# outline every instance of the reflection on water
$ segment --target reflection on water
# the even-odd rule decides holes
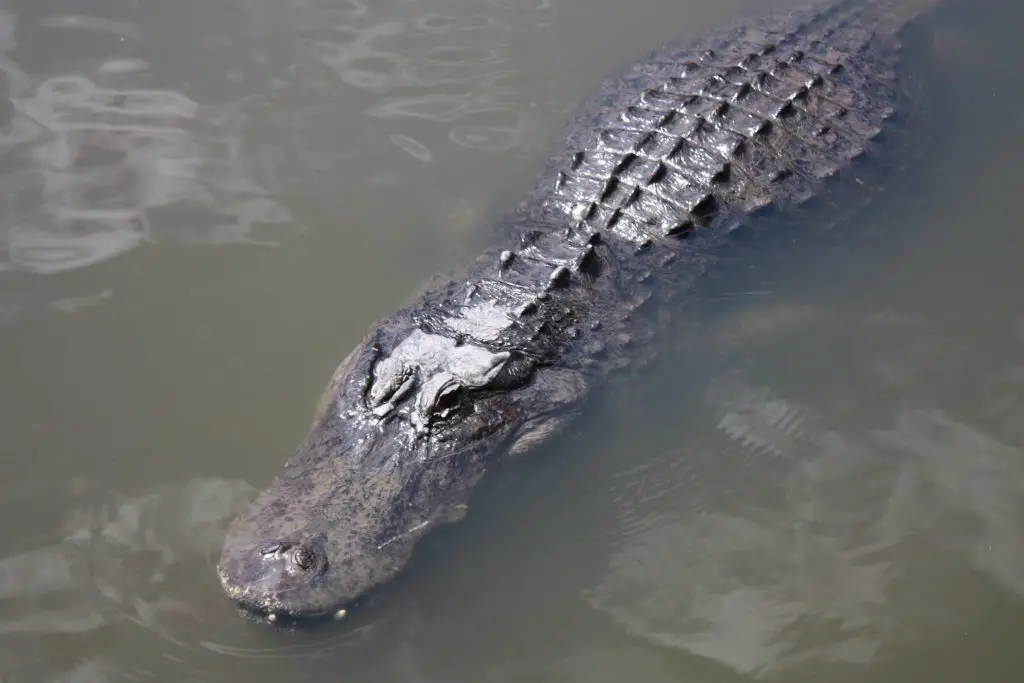
[[[190,81],[162,87],[169,65],[152,61],[166,52],[164,32],[206,9],[181,2],[183,18],[132,6],[137,21],[59,12],[25,17],[0,9],[0,68],[6,77],[0,147],[0,197],[3,201],[0,269],[50,274],[83,268],[128,252],[143,244],[277,245],[303,227],[291,208],[297,196],[337,192],[321,173],[336,173],[340,164],[365,168],[373,178],[389,172],[357,145],[364,133],[387,140],[418,161],[431,162],[437,154],[428,126],[442,123],[447,144],[489,152],[542,148],[547,140],[535,104],[523,106],[508,51],[508,32],[518,26],[545,27],[545,7],[460,4],[440,13],[403,1],[387,4],[294,2],[290,11],[231,2],[210,10],[218,20],[244,16],[239,35],[224,35],[199,26],[196,35],[181,35],[179,47],[208,72],[188,76]],[[19,64],[16,51],[26,32],[34,43],[60,44],[78,34],[110,36],[99,55],[92,42],[86,57],[70,52],[67,61],[48,53],[45,73]],[[340,98],[350,99],[367,123],[381,119],[382,125],[350,124],[346,135],[339,135],[338,107],[353,107]]]
[[[27,680],[49,680],[63,664],[64,657],[46,656],[38,646],[40,636],[67,635],[92,640],[108,629],[140,628],[157,638],[191,650],[195,645],[178,641],[188,624],[201,623],[203,618],[196,605],[177,598],[182,584],[188,584],[218,552],[226,521],[240,510],[251,496],[252,488],[240,481],[195,480],[179,486],[165,485],[141,495],[98,497],[93,487],[79,480],[66,490],[56,485],[36,494],[62,501],[68,508],[58,529],[43,543],[0,558],[0,636],[11,649],[7,662],[14,664],[24,659],[12,653],[39,652],[39,660]],[[125,665],[112,660],[118,657],[133,659],[129,653],[113,651],[74,665],[74,670],[65,674],[69,680],[106,680],[98,674],[108,667],[103,661],[110,658],[112,669],[124,671]],[[4,671],[13,675],[19,673],[16,667]],[[14,502],[7,494],[3,501]]]
[[[93,16],[63,13],[59,13],[45,16],[38,21],[39,25],[48,28],[61,28],[105,32],[135,42],[141,42],[145,39],[141,27],[131,21],[121,21]]]
[[[11,59],[18,40],[17,18],[3,11],[0,47],[5,56],[0,66],[9,80],[7,99],[13,111],[2,140],[3,167],[0,182],[4,211],[1,240],[5,256],[0,267],[49,274],[85,267],[119,255],[144,243],[188,242],[201,244],[262,243],[258,230],[261,225],[280,225],[291,221],[289,212],[248,174],[238,148],[238,134],[244,122],[230,107],[203,106],[181,92],[147,87],[149,66],[144,60],[113,57],[84,71],[46,77],[27,74]],[[41,26],[63,30],[100,30],[141,41],[141,30],[127,22],[115,22],[78,16],[56,15],[40,19]]]
[[[516,19],[516,14],[496,13],[494,7],[479,9],[477,3],[453,3],[444,14],[402,3],[369,6],[353,3],[326,16],[316,15],[318,24],[306,43],[312,58],[335,74],[343,83],[379,95],[365,113],[372,117],[384,119],[422,119],[437,123],[495,120],[495,126],[473,125],[474,135],[466,135],[466,124],[451,127],[451,139],[466,145],[494,149],[494,136],[504,137],[508,150],[525,140],[508,137],[516,128],[515,89],[506,82],[516,74],[502,43],[493,40],[507,32],[507,21]],[[382,17],[397,14],[400,18],[388,20]]]
[[[676,516],[666,515],[664,506],[625,501],[624,542],[610,558],[606,578],[588,594],[588,600],[634,634],[660,644],[714,659],[742,673],[778,672],[809,661],[871,663],[880,651],[959,628],[983,614],[986,604],[970,581],[951,594],[950,587],[962,573],[973,571],[1018,597],[1024,595],[1024,544],[1018,531],[1024,520],[1024,463],[1019,445],[1006,444],[938,410],[905,410],[893,416],[891,425],[853,438],[849,431],[830,429],[824,417],[759,388],[730,383],[727,393],[714,386],[710,396],[722,435],[748,454],[741,481],[728,504]],[[731,447],[706,443],[705,448],[719,450]],[[686,457],[681,451],[665,457]]]

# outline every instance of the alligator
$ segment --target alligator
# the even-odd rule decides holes
[[[245,614],[270,621],[344,616],[362,596],[394,578],[407,565],[418,541],[434,528],[462,517],[470,491],[497,460],[531,451],[564,429],[592,395],[649,343],[668,300],[694,285],[738,226],[757,229],[777,217],[815,205],[811,198],[834,195],[835,188],[860,182],[871,161],[892,153],[890,131],[905,125],[915,102],[902,57],[906,31],[933,0],[831,0],[800,10],[789,10],[694,41],[664,46],[601,87],[598,95],[570,121],[566,148],[548,160],[535,186],[499,220],[509,239],[462,268],[436,278],[409,306],[375,323],[334,373],[310,430],[280,474],[230,525],[217,571],[223,590]]]

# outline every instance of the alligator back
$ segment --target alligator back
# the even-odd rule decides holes
[[[600,93],[574,117],[566,149],[550,159],[536,186],[507,218],[519,240],[497,256],[497,248],[414,304],[408,312],[421,329],[449,338],[470,339],[494,352],[515,349],[540,362],[607,367],[637,360],[637,350],[617,354],[617,338],[629,341],[652,334],[631,312],[653,295],[671,297],[686,289],[715,257],[712,248],[739,224],[752,224],[770,208],[779,213],[840,187],[833,179],[854,167],[871,150],[892,151],[879,140],[894,114],[913,105],[900,65],[902,26],[933,0],[831,0],[797,12],[789,11],[694,43],[665,47],[603,86]],[[579,338],[596,323],[604,327],[595,345]],[[615,363],[593,360],[594,347],[619,358]],[[652,271],[671,279],[654,288],[647,285]]]
[[[693,43],[659,50],[618,78],[605,82],[602,94],[576,118],[568,143],[572,152],[554,161],[537,189],[545,206],[589,229],[611,232],[639,245],[667,237],[683,237],[700,227],[741,222],[769,205],[784,209],[822,193],[827,180],[869,150],[888,118],[907,104],[908,85],[899,81],[900,28],[930,0],[841,0],[779,15]]]

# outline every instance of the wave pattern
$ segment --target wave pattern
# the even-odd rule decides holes
[[[77,269],[112,258],[145,243],[192,243],[197,244],[274,243],[257,235],[259,226],[283,227],[292,220],[288,209],[252,177],[238,137],[244,122],[232,108],[199,104],[181,91],[149,87],[151,64],[141,59],[114,57],[91,64],[88,72],[36,77],[24,72],[9,56],[15,45],[16,21],[11,14],[1,14],[0,66],[9,85],[3,102],[10,114],[0,138],[0,194],[4,208],[3,231],[0,235],[0,269],[49,274]],[[42,26],[95,31],[110,28],[98,20],[57,16],[42,20]]]
[[[146,244],[277,244],[301,230],[293,202],[333,203],[339,187],[351,187],[354,173],[369,187],[397,175],[388,149],[404,154],[405,163],[427,163],[461,148],[491,153],[544,145],[537,105],[526,101],[511,59],[517,37],[547,25],[547,3],[479,4],[454,0],[432,9],[405,0],[370,4],[352,0],[336,3],[296,0],[280,6],[265,6],[245,0],[231,0],[210,8],[188,1],[160,11],[138,10],[137,22],[66,13],[20,19],[10,12],[0,12],[0,190],[4,218],[0,236],[0,270],[53,274],[97,264]],[[79,55],[60,51],[15,58],[15,47],[30,40],[58,45],[77,36],[92,46]],[[210,24],[193,25],[208,11]]]
[[[1016,596],[1024,596],[1024,542],[1017,531],[1024,522],[1024,464],[1018,444],[1002,441],[935,408],[896,410],[889,425],[854,434],[833,430],[824,416],[776,395],[773,391],[731,380],[715,383],[709,394],[724,442],[709,441],[703,449],[726,461],[728,489],[719,482],[695,481],[679,498],[687,503],[667,510],[663,496],[655,507],[638,498],[621,500],[620,538],[602,580],[587,593],[587,601],[630,633],[655,644],[713,659],[743,674],[773,674],[811,664],[865,664],[877,660],[886,651],[943,632],[952,633],[984,611],[989,597],[983,583],[962,582],[963,571],[974,572]],[[694,506],[707,488],[716,489],[713,499]]]
[[[253,489],[243,482],[199,478],[179,485],[163,485],[136,495],[99,494],[87,482],[77,481],[68,486],[48,486],[26,491],[23,483],[18,494],[0,496],[6,505],[32,503],[31,497],[59,497],[71,507],[52,534],[32,545],[0,557],[0,649],[1,670],[13,680],[124,680],[153,666],[165,670],[168,660],[158,652],[197,647],[187,630],[203,617],[189,604],[177,598],[178,586],[193,585],[207,558],[217,552],[225,524],[250,499]],[[152,638],[164,641],[163,646],[138,648],[133,656],[127,644]],[[69,647],[46,651],[46,644],[55,633],[66,637]],[[109,638],[122,645],[97,647],[98,642]],[[29,669],[23,678],[15,667],[21,663]]]

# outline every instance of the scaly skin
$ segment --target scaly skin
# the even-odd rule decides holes
[[[418,539],[439,524],[457,517],[470,490],[496,458],[528,450],[557,432],[611,371],[640,354],[638,341],[653,334],[654,324],[642,307],[685,290],[705,269],[713,250],[737,224],[758,224],[768,207],[784,211],[829,191],[868,152],[892,113],[905,104],[907,88],[899,73],[899,32],[921,7],[924,0],[847,0],[799,13],[788,13],[687,46],[666,47],[603,87],[602,96],[577,116],[566,152],[554,156],[534,189],[506,219],[517,238],[422,294],[414,304],[375,324],[334,374],[321,414],[281,475],[231,524],[218,570],[226,594],[252,613],[297,618],[341,614],[364,593],[393,577],[406,564]]]

